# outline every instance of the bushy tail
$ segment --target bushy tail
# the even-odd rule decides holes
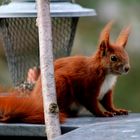
[[[3,88],[0,88],[1,89],[0,92],[0,122],[11,122],[36,123],[44,123],[44,118],[43,101],[41,91],[42,91],[41,78],[39,77],[33,90],[29,93],[27,93],[28,96],[25,95],[27,94],[19,90],[14,90],[3,92]],[[63,113],[59,113],[59,118],[61,123],[63,123],[66,117],[67,116]],[[31,79],[32,78],[32,74],[30,79]],[[36,75],[36,70],[35,73]]]
[[[29,123],[44,123],[44,116],[42,100],[41,98],[24,97],[12,96],[3,96],[5,97],[0,97],[0,122],[12,122]],[[64,122],[65,116],[63,113],[60,113],[60,121],[61,123]]]
[[[10,96],[6,96],[4,97],[0,97],[0,121],[3,122],[19,122],[36,123],[44,123],[43,108],[41,104],[36,104],[34,100],[32,98],[28,97],[24,97]]]

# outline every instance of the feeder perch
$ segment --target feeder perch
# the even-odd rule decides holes
[[[39,67],[39,50],[38,29],[36,23],[37,12],[35,0],[11,0],[11,2],[0,6],[0,24],[1,40],[2,40],[6,55],[9,69],[12,79],[13,85],[18,86],[22,84],[25,80],[28,69],[34,67],[34,66]],[[52,19],[52,23],[53,45],[53,49],[54,59],[61,57],[70,55],[72,47],[76,29],[77,24],[79,17],[88,16],[95,16],[96,14],[95,10],[81,7],[80,5],[75,3],[70,0],[51,0],[50,6],[50,10]]]

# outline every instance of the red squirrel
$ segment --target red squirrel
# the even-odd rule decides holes
[[[97,50],[94,54],[88,57],[86,56],[72,56],[61,58],[54,61],[55,75],[56,88],[57,96],[57,102],[59,107],[60,113],[60,123],[64,122],[65,118],[71,116],[71,107],[73,103],[75,103],[83,106],[92,113],[96,116],[103,117],[111,117],[117,115],[124,115],[128,114],[128,111],[124,109],[119,109],[115,108],[113,101],[113,89],[117,80],[118,75],[127,74],[130,68],[129,57],[125,49],[128,38],[130,31],[130,26],[123,29],[115,43],[111,43],[109,37],[110,32],[112,25],[113,21],[110,21],[104,28],[101,33]],[[3,96],[0,97],[0,122],[13,122],[36,123],[44,123],[43,107],[42,100],[42,92],[41,79],[40,74],[36,70],[30,69],[29,72],[28,79],[32,81],[32,82],[36,81],[35,87],[31,92],[28,97],[18,96],[20,91],[18,90],[9,91],[9,95]],[[105,111],[101,109],[100,105],[104,106]]]

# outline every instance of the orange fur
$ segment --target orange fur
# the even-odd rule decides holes
[[[63,122],[66,116],[71,115],[71,106],[73,103],[77,103],[85,107],[92,113],[97,116],[106,116],[104,117],[110,116],[119,115],[128,113],[128,111],[123,109],[115,109],[113,102],[113,88],[115,83],[109,87],[109,85],[102,86],[108,75],[115,76],[128,73],[129,67],[129,59],[124,47],[126,44],[129,33],[128,28],[123,31],[123,35],[120,34],[117,44],[110,44],[109,39],[109,33],[111,28],[112,22],[109,22],[105,27],[101,34],[97,51],[93,55],[89,57],[85,56],[72,56],[58,59],[54,62],[55,70],[55,76],[57,96],[57,100],[60,111],[60,121]],[[39,74],[35,75],[34,73],[37,70],[31,71],[30,69],[31,73],[27,73],[32,77],[36,77],[30,80],[33,81],[37,79],[36,84],[34,88],[29,97],[18,97],[17,95],[18,93],[14,94],[10,94],[9,96],[0,97],[0,121],[7,122],[17,122],[40,123],[44,123],[43,107],[42,102],[42,96],[41,92],[42,90],[41,81],[41,77],[37,78]],[[98,104],[101,104],[107,111],[103,111]],[[101,93],[101,89],[103,89],[103,97],[99,98]],[[118,42],[120,39],[120,43]]]

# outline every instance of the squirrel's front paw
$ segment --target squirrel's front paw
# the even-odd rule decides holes
[[[113,112],[106,111],[98,114],[95,115],[98,117],[111,117],[115,116],[115,113]]]
[[[112,111],[117,115],[128,115],[128,110],[122,109],[116,109]]]

